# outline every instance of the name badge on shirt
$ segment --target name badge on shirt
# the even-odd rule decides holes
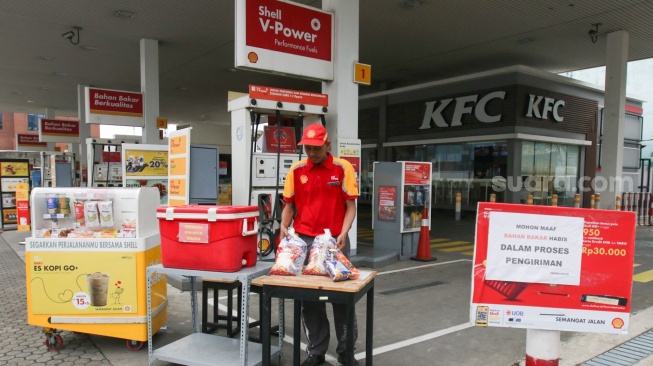
[[[328,182],[327,185],[330,186],[340,186],[340,181],[337,181],[333,182]]]

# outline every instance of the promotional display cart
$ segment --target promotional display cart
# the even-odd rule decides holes
[[[431,174],[432,164],[428,162],[416,162],[403,161],[399,162],[376,162],[374,166],[374,194],[373,211],[374,247],[398,251],[400,259],[405,259],[414,255],[417,249],[424,210],[429,214],[431,209]]]
[[[151,317],[151,332],[157,332],[167,321],[167,298],[165,275],[151,281],[151,316],[147,313],[146,278],[146,267],[161,263],[160,239],[156,214],[159,198],[159,189],[151,188],[35,188],[31,193],[32,211],[32,237],[26,239],[26,279],[28,324],[44,327],[46,347],[52,350],[62,348],[62,338],[57,334],[63,330],[127,339],[127,348],[134,350],[141,349],[148,338],[148,317]]]

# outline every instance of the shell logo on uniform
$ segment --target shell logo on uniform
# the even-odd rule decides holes
[[[308,177],[306,175],[302,175],[300,178],[300,182],[303,184],[306,184],[308,180]]]

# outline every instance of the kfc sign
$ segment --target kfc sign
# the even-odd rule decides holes
[[[550,98],[529,94],[529,102],[526,114],[527,118],[528,117],[536,118],[545,120],[548,119],[548,113],[551,112],[553,119],[557,122],[562,122],[564,118],[559,114],[560,108],[565,107],[566,103],[564,100],[557,100]]]
[[[434,101],[426,102],[426,109],[420,129],[428,129],[432,128],[431,121],[438,127],[447,127],[462,126],[461,120],[464,114],[473,114],[479,122],[488,123],[497,122],[501,120],[502,114],[493,115],[489,115],[486,110],[486,106],[491,100],[496,99],[504,100],[506,91],[496,91],[485,95],[479,99],[479,94],[475,94],[471,95],[445,99],[438,101]],[[453,115],[450,121],[446,121],[442,113],[450,105],[454,107]]]

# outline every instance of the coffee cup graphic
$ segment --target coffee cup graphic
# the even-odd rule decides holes
[[[100,272],[95,272],[95,273],[87,275],[87,283],[91,306],[106,306],[107,300],[109,282],[110,274],[103,274]]]

